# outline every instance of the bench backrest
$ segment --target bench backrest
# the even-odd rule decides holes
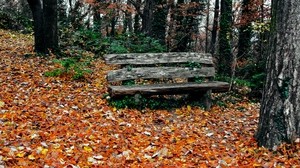
[[[109,54],[104,56],[105,62],[112,65],[121,65],[121,69],[111,71],[107,74],[107,78],[108,82],[115,82],[128,80],[141,79],[160,79],[164,78],[168,79],[179,78],[193,78],[197,77],[206,78],[210,78],[215,76],[215,69],[213,65],[213,60],[211,55],[207,53],[175,52],[173,53],[139,53],[117,54]]]

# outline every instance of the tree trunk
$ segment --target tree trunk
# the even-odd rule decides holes
[[[219,17],[219,0],[215,0],[214,18],[213,22],[213,26],[211,38],[210,52],[213,56],[215,52],[215,49],[217,38],[218,23]]]
[[[151,37],[152,37],[159,40],[161,44],[165,44],[166,31],[167,21],[168,10],[167,1],[165,0],[156,0],[155,9],[153,15],[153,19]]]
[[[148,35],[150,35],[152,31],[153,14],[154,5],[154,1],[152,0],[145,0],[145,5],[142,16],[142,32]]]
[[[134,27],[133,25],[134,29],[134,33],[140,33],[140,18],[141,12],[140,14],[141,6],[141,2],[142,4],[141,0],[137,0],[135,4],[134,5],[137,12],[136,13],[134,17]]]
[[[232,0],[221,0],[221,7],[220,24],[219,43],[219,58],[218,67],[219,72],[221,72],[225,75],[230,76],[231,74],[233,56],[232,53],[231,41],[232,37]]]
[[[206,22],[206,27],[205,32],[206,30],[206,34],[205,37],[206,35],[205,44],[205,52],[208,53],[209,51],[208,52],[209,46],[208,37],[209,27],[209,23],[210,9],[210,0],[207,0],[207,7]]]
[[[44,53],[46,52],[45,47],[43,26],[43,13],[42,4],[40,0],[27,0],[31,10],[32,11],[34,28],[34,35],[35,47],[35,51],[39,53]]]
[[[27,0],[28,3],[32,12],[34,23],[34,31],[35,47],[35,51],[39,53],[48,53],[49,50],[56,51],[57,51],[58,47],[58,43],[57,24],[57,0],[45,0],[42,4],[41,0]]]
[[[272,149],[276,149],[277,146],[284,142],[293,143],[296,139],[300,137],[300,34],[299,30],[300,26],[300,0],[294,0],[286,1],[282,0],[272,0],[272,30],[270,52],[267,61],[267,76],[261,105],[258,129],[256,136],[259,146],[263,146]]]
[[[243,58],[247,59],[250,55],[251,47],[251,35],[252,33],[251,24],[254,19],[254,16],[251,14],[253,13],[251,9],[252,8],[251,4],[255,5],[249,0],[243,0],[242,5],[242,14],[240,24],[239,34],[238,51],[238,56],[237,54],[238,59]]]
[[[45,49],[47,50],[51,50],[55,52],[58,50],[58,43],[57,24],[57,0],[45,0],[43,1],[44,27]]]

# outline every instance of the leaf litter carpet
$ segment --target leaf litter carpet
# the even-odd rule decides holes
[[[82,167],[176,167],[219,167],[300,167],[300,145],[282,145],[275,151],[269,151],[263,148],[257,148],[254,136],[258,120],[259,104],[242,99],[238,102],[232,103],[227,102],[226,107],[215,106],[208,112],[198,107],[184,106],[180,108],[169,110],[151,110],[147,109],[143,112],[132,109],[117,109],[110,107],[102,95],[106,93],[106,84],[105,75],[110,68],[104,64],[102,60],[97,60],[92,63],[92,74],[82,81],[74,81],[67,75],[59,77],[45,77],[43,73],[58,67],[52,62],[53,56],[45,57],[39,57],[32,54],[33,41],[31,35],[24,35],[8,31],[0,30],[0,164],[0,168],[11,167],[42,167],[46,168],[55,167],[77,168]],[[26,55],[34,55],[27,58]]]

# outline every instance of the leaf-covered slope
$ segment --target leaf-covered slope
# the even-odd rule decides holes
[[[106,91],[106,85],[105,74],[110,67],[99,61],[93,63],[93,74],[85,81],[72,81],[68,76],[56,77],[44,77],[43,73],[56,67],[51,61],[51,57],[45,58],[33,56],[25,59],[24,54],[32,52],[32,37],[6,31],[0,30],[0,163],[0,167],[85,167],[140,167],[215,167],[219,166],[224,167],[296,167],[300,165],[300,144],[292,146],[284,145],[275,152],[269,152],[262,148],[257,148],[253,135],[256,129],[259,105],[247,102],[241,102],[234,104],[227,104],[227,108],[215,106],[209,112],[201,109],[188,106],[168,111],[164,110],[146,110],[143,114],[139,111],[127,109],[119,110],[109,107],[106,100],[101,97]]]

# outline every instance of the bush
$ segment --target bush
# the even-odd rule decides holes
[[[21,31],[25,33],[28,33],[33,31],[33,26],[32,22],[28,17],[24,16],[21,14],[17,12],[7,11],[0,11],[0,28],[3,29],[8,29],[16,31]]]
[[[263,85],[265,80],[266,75],[265,70],[265,65],[266,61],[265,60],[255,61],[251,59],[248,59],[244,66],[237,68],[236,73],[237,78],[243,81],[245,81],[247,82],[243,84],[251,88],[251,91],[250,96],[259,98],[260,97],[262,96]]]
[[[107,53],[137,53],[154,52],[154,53],[166,51],[166,47],[160,44],[159,41],[147,36],[143,34],[122,34],[115,37],[102,37],[102,34],[92,29],[82,28],[75,31],[71,26],[64,22],[63,22],[61,26],[64,27],[60,29],[60,45],[62,49],[69,49],[84,50],[93,52],[98,57],[99,57]]]
[[[162,52],[166,51],[166,47],[160,44],[158,40],[154,39],[143,34],[123,34],[113,38],[108,38],[109,44],[110,44],[108,48],[108,53],[142,53],[151,52],[153,53]]]
[[[90,59],[84,58],[86,59],[83,59],[79,57],[70,57],[61,59],[56,59],[52,62],[59,64],[60,64],[61,68],[55,69],[54,70],[45,72],[44,75],[48,77],[55,77],[60,76],[65,74],[69,75],[68,74],[72,76],[72,79],[76,80],[85,78],[85,74],[86,75],[92,72],[91,70],[87,68],[90,64]]]
[[[60,44],[61,48],[65,49],[90,51],[91,52],[92,52],[98,57],[105,54],[108,43],[103,39],[101,33],[96,31],[94,31],[91,29],[82,28],[78,30],[74,30],[72,27],[65,24],[62,25],[63,28],[60,31],[60,40],[61,38]]]

